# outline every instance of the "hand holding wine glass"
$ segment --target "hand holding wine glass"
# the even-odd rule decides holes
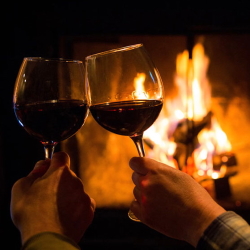
[[[157,69],[154,65],[142,43],[134,45],[106,51],[86,57],[86,77],[87,95],[90,111],[93,117],[102,127],[111,132],[121,135],[130,137],[134,142],[138,150],[139,156],[144,157],[145,155],[143,144],[143,132],[151,126],[157,118],[162,108],[163,102],[163,86],[160,75]],[[132,220],[139,221],[133,214],[129,210],[129,216]]]
[[[50,59],[35,57],[23,58],[15,84],[13,100],[15,115],[21,126],[32,136],[38,139],[44,147],[45,153],[45,158],[51,158],[56,145],[60,142],[72,136],[81,128],[85,121],[89,113],[85,91],[84,66],[82,61],[61,59]]]

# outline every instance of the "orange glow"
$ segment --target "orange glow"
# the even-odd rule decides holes
[[[176,64],[176,74],[175,81],[178,87],[181,100],[183,109],[183,113],[185,113],[185,117],[196,120],[201,120],[207,113],[210,107],[211,95],[211,87],[207,78],[206,74],[209,64],[209,60],[204,51],[203,45],[199,43],[194,46],[192,53],[192,59],[189,59],[189,55],[187,50],[177,55]]]
[[[219,125],[217,121],[214,117],[212,117],[211,128],[209,129],[203,129],[198,135],[198,140],[201,145],[200,148],[202,147],[210,161],[210,165],[206,165],[209,166],[206,173],[208,175],[215,179],[219,177],[222,172],[224,172],[222,168],[220,174],[216,172],[213,171],[212,158],[214,154],[220,154],[222,153],[231,151],[232,148],[230,143],[228,140],[226,135],[222,130]],[[194,153],[195,155],[195,165],[200,169],[202,165],[202,162],[204,157],[198,152],[197,148]],[[198,171],[198,175],[204,175],[199,173]]]
[[[83,128],[73,137],[62,143],[62,149],[69,153],[71,157],[71,164],[72,168],[83,181],[85,191],[96,200],[97,207],[108,208],[129,208],[132,200],[134,200],[133,191],[134,185],[131,179],[132,171],[128,165],[130,157],[139,155],[130,138],[113,134],[99,126],[90,114]],[[173,77],[174,89],[169,98],[165,98],[163,108],[157,120],[144,134],[146,156],[167,164],[173,167],[178,168],[177,162],[175,158],[180,146],[175,141],[173,135],[178,125],[183,121],[188,118],[198,122],[211,110],[211,89],[207,74],[209,60],[205,54],[203,46],[199,43],[194,46],[191,59],[189,57],[188,51],[186,50],[176,55],[176,69]],[[211,161],[214,154],[221,152],[230,150],[230,145],[225,134],[214,116],[210,125],[200,131],[199,138],[199,146],[196,150],[186,161],[185,156],[183,161],[188,166],[182,166],[182,170],[195,177],[200,173],[202,179],[207,177],[208,173],[213,178],[217,178],[225,173],[226,169],[224,165],[217,172],[213,171]],[[145,99],[145,93],[144,84],[146,79],[144,74],[139,74],[134,76],[135,90],[130,98]],[[233,105],[230,109],[233,113],[229,112],[229,119],[233,117],[240,117],[239,122],[246,117],[238,116],[239,110]],[[95,44],[92,52],[103,49]],[[228,155],[221,159],[223,164],[226,165]],[[81,42],[76,50],[79,57],[79,51],[83,51],[80,47]],[[243,128],[243,132],[247,133],[247,128]],[[110,44],[110,50],[114,44]],[[167,81],[163,85],[168,86]],[[220,110],[217,111],[220,118]]]
[[[209,113],[211,106],[211,87],[208,79],[207,78],[207,72],[209,64],[209,58],[205,55],[204,48],[200,42],[193,47],[191,60],[189,57],[188,51],[186,50],[176,56],[176,67],[175,82],[179,92],[177,97],[172,100],[167,99],[164,104],[168,111],[165,115],[163,110],[156,122],[145,132],[144,137],[146,140],[150,140],[153,144],[153,149],[148,152],[148,157],[154,158],[167,164],[174,167],[176,163],[173,158],[177,145],[172,138],[173,133],[181,120],[186,118],[195,121],[201,121]],[[193,153],[193,160],[196,171],[199,176],[210,176],[213,178],[218,178],[223,171],[223,168],[220,173],[213,171],[213,155],[231,151],[231,145],[222,129],[214,116],[212,116],[210,126],[207,126],[200,131],[198,135],[198,146]]]
[[[167,131],[169,130],[170,125],[170,121],[166,117],[162,117],[163,113],[161,113],[160,116],[155,123],[149,129],[144,132],[144,139],[147,140],[147,139],[151,141],[152,142],[154,146],[153,150],[149,150],[148,154],[147,156],[154,159],[158,160],[168,165],[176,168],[176,162],[173,157],[174,154],[176,149],[176,143],[172,141],[169,139]]]

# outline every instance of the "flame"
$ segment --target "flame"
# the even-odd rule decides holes
[[[228,139],[226,135],[222,130],[215,117],[212,117],[211,128],[209,129],[203,129],[198,135],[198,139],[200,146],[199,148],[194,151],[194,157],[195,165],[197,166],[198,170],[197,174],[201,176],[206,175],[210,176],[215,179],[219,177],[219,173],[215,171],[213,171],[213,155],[217,154],[221,154],[226,152],[230,152],[232,148],[231,144]],[[207,161],[207,165],[206,169],[203,168],[204,156],[205,153],[206,155]],[[202,147],[203,152],[199,151]],[[203,169],[203,172],[199,171]]]
[[[149,140],[150,140],[150,142],[154,144],[154,148],[149,153],[148,157],[156,159],[168,165],[176,168],[176,161],[175,161],[173,156],[175,152],[176,148],[176,143],[173,143],[175,142],[169,140],[168,135],[166,132],[168,129],[170,125],[170,120],[165,117],[158,119],[159,122],[152,126],[144,132],[144,139]]]
[[[156,158],[165,163],[171,166],[176,167],[176,163],[174,159],[173,160],[173,155],[175,151],[176,145],[174,142],[169,142],[167,137],[166,136],[166,130],[169,126],[169,122],[167,118],[161,118],[163,119],[159,119],[159,123],[155,126],[151,126],[148,130],[144,132],[144,138],[151,138],[152,142],[150,142],[154,144],[154,151],[151,151],[150,156],[152,158]],[[148,97],[144,87],[145,77],[146,77],[144,73],[138,73],[136,77],[134,79],[134,86],[135,90],[133,93],[133,97],[137,99],[149,98]]]
[[[176,98],[171,100],[167,99],[164,104],[168,111],[168,116],[162,111],[159,117],[153,125],[143,134],[146,141],[148,140],[154,145],[152,150],[149,151],[148,156],[164,162],[172,166],[175,166],[174,156],[177,145],[172,138],[174,132],[179,122],[184,118],[195,121],[201,121],[208,113],[211,107],[211,87],[207,76],[207,72],[209,64],[209,59],[205,54],[203,44],[199,43],[194,46],[192,53],[192,59],[189,58],[189,54],[187,50],[177,55],[176,62],[176,72],[174,80],[179,92]],[[193,153],[193,162],[197,169],[197,174],[201,176],[210,176],[213,178],[218,178],[218,173],[213,170],[213,155],[231,151],[231,145],[227,138],[226,134],[222,130],[215,117],[212,117],[210,126],[201,130],[197,137],[199,143]]]
[[[204,51],[203,45],[199,43],[194,46],[192,53],[192,59],[189,59],[189,54],[187,50],[177,55],[176,64],[176,71],[175,82],[178,88],[179,92],[180,103],[180,107],[182,107],[182,112],[185,113],[185,117],[195,120],[201,120],[207,113],[210,107],[211,95],[211,87],[207,78],[206,74],[209,64],[209,60]]]
[[[209,129],[203,129],[198,135],[198,139],[200,144],[207,144],[205,143],[210,142],[213,144],[214,148],[210,149],[210,151],[215,151],[215,153],[220,154],[222,153],[231,151],[232,147],[230,142],[229,142],[227,137],[225,133],[222,130],[215,117],[212,117],[211,128]]]

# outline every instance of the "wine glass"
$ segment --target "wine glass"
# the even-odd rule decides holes
[[[14,112],[19,123],[29,134],[39,140],[44,147],[45,154],[45,158],[51,158],[53,154],[56,145],[60,142],[74,135],[83,125],[88,115],[89,111],[86,98],[85,85],[84,66],[82,61],[61,59],[59,58],[51,59],[36,57],[28,57],[23,59],[15,84],[13,99]]]
[[[145,155],[143,144],[143,132],[151,126],[157,118],[163,106],[163,84],[159,73],[152,61],[143,44],[137,44],[102,52],[88,56],[85,61],[87,97],[90,111],[97,123],[107,130],[116,134],[130,137],[135,144],[138,151],[139,156],[144,157]],[[140,220],[129,210],[129,218],[135,221]]]

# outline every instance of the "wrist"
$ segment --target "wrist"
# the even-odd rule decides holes
[[[64,249],[80,249],[76,242],[70,238],[62,234],[60,234],[53,232],[43,232],[34,235],[26,240],[22,245],[22,249],[34,249],[41,248],[41,245],[43,249],[59,249],[57,248]]]
[[[25,228],[21,228],[20,231],[22,244],[23,244],[28,240],[33,237],[40,234],[49,232],[52,233],[58,234],[60,235],[64,235],[60,227],[58,227],[52,226],[48,224],[46,225],[32,225],[31,227],[27,226]]]
[[[193,230],[188,231],[191,233],[188,236],[187,242],[196,247],[200,239],[204,233],[205,231],[214,220],[223,213],[227,212],[226,211],[225,209],[220,206],[216,203],[209,207],[205,207],[202,212],[198,213],[196,219],[194,219],[194,221],[193,226],[194,224]]]

